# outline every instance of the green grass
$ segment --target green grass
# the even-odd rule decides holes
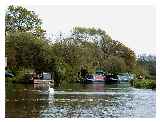
[[[136,79],[130,82],[132,86],[136,88],[149,89],[156,89],[156,81],[155,80],[145,79]]]

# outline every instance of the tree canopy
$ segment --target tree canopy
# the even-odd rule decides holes
[[[19,68],[21,67],[26,68],[31,68],[37,72],[41,72],[45,71],[48,72],[52,72],[56,81],[58,82],[62,80],[71,81],[77,80],[79,72],[83,70],[89,73],[95,73],[97,68],[103,69],[107,72],[113,73],[132,72],[136,72],[135,68],[142,69],[138,66],[147,67],[147,72],[151,71],[150,74],[155,75],[155,62],[154,57],[140,57],[137,61],[134,51],[117,40],[113,40],[105,31],[99,28],[74,27],[71,31],[70,35],[66,37],[61,35],[63,37],[52,41],[44,37],[45,30],[42,29],[42,22],[40,18],[32,11],[30,11],[20,6],[9,6],[6,15],[6,54],[8,61],[8,68],[14,67]],[[44,38],[38,38],[42,36]]]
[[[14,6],[12,5],[8,7],[5,17],[5,28],[6,32],[17,32],[15,31],[24,32],[32,32],[34,35],[39,36],[44,36],[45,32],[42,28],[42,22],[40,18],[38,16],[34,11],[30,11],[23,7],[19,6]]]
[[[138,71],[136,71],[140,74],[142,74],[146,77],[150,77],[149,78],[155,79],[156,73],[156,56],[143,54],[141,55],[139,55],[137,59],[137,67]]]

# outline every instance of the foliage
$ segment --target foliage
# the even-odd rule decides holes
[[[21,69],[17,69],[16,72],[17,73],[13,73],[16,75],[12,78],[6,78],[6,82],[19,83],[24,83],[25,79],[24,80],[25,76],[25,70]],[[28,79],[26,82],[29,83]]]
[[[113,74],[117,74],[121,72],[122,73],[123,72],[127,72],[126,68],[127,70],[127,65],[125,63],[124,59],[120,57],[116,56],[113,56],[111,57],[105,62],[104,67],[105,68],[107,72],[109,72]]]
[[[8,66],[11,67],[13,66],[18,67],[32,68],[36,70],[37,71],[48,70],[47,67],[50,60],[51,60],[49,56],[48,55],[50,52],[49,45],[44,41],[39,38],[37,38],[30,33],[26,32],[17,32],[13,33],[8,33],[8,35],[6,37],[6,55],[8,58]],[[13,52],[14,54],[14,55],[12,54]]]
[[[84,44],[87,42],[93,45],[92,48],[92,54],[94,54],[94,56],[89,59],[92,59],[94,61],[93,57],[95,57],[96,62],[95,60],[94,64],[98,63],[97,64],[98,67],[103,67],[105,62],[110,61],[111,61],[112,57],[118,57],[123,60],[124,60],[126,67],[126,71],[132,71],[135,65],[136,59],[134,52],[123,44],[121,42],[113,40],[112,39],[109,35],[107,35],[105,31],[100,29],[101,28],[95,29],[97,28],[87,28],[75,27],[72,32],[73,38],[80,41],[80,43]],[[121,62],[123,62],[122,60]]]
[[[148,74],[154,76],[155,74],[155,60],[151,57],[146,60],[140,60],[143,58],[138,58],[137,61],[134,51],[133,51],[119,41],[113,40],[103,29],[97,28],[74,27],[71,32],[69,36],[65,37],[61,34],[61,38],[52,41],[44,37],[43,29],[41,28],[42,22],[35,13],[24,8],[19,6],[9,6],[6,15],[6,52],[8,68],[12,70],[18,70],[22,68],[27,69],[31,69],[37,72],[51,72],[54,77],[55,83],[65,83],[77,81],[79,77],[79,73],[83,77],[83,68],[86,73],[94,73],[97,68],[103,69],[107,72],[113,73],[113,74],[125,72],[134,72],[137,74]],[[149,67],[146,69],[145,67]]]
[[[132,80],[131,85],[134,86],[136,88],[141,88],[154,89],[156,88],[156,81],[154,80],[147,80],[141,79],[137,79],[133,81]]]
[[[140,75],[140,74],[144,76],[148,79],[154,79],[155,81],[156,76],[155,78],[156,74],[156,57],[151,55],[147,55],[143,54],[144,55],[141,55],[138,57],[137,62],[136,69],[135,69],[137,74]]]
[[[5,16],[5,28],[6,32],[18,32],[16,31],[25,32],[32,32],[32,34],[36,35],[38,37],[43,37],[45,33],[45,32],[42,28],[42,23],[41,19],[38,18],[38,14],[37,16],[34,11],[30,11],[25,8],[24,8],[20,6],[16,6],[10,5],[12,6],[9,6]]]

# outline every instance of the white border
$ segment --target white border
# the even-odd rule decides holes
[[[156,117],[160,119],[160,109],[159,111],[160,105],[160,27],[159,29],[160,25],[160,1],[158,4],[157,2],[156,13],[156,89],[157,87],[156,94],[156,110],[157,114],[156,114],[157,116]]]
[[[2,6],[0,6],[0,29],[1,27],[0,32],[0,118],[2,118],[4,116],[5,112],[5,81],[4,83],[5,79],[5,75],[4,71],[5,67],[5,47],[4,49],[5,43],[5,18],[4,20],[5,15],[4,12],[5,14],[4,9],[6,7]],[[0,4],[1,5],[1,2]]]
[[[159,1],[157,0],[5,0],[7,1],[6,4],[22,5],[148,5],[155,4]]]
[[[157,97],[156,102],[157,110],[156,119],[140,118],[141,119],[133,118],[135,119],[127,118],[122,118],[114,119],[106,118],[105,120],[103,119],[79,119],[68,119],[70,120],[63,118],[65,119],[45,119],[47,118],[39,119],[23,119],[23,121],[29,121],[27,120],[35,121],[39,122],[47,120],[48,121],[62,121],[60,122],[67,121],[105,121],[109,120],[114,122],[115,121],[139,121],[143,120],[146,121],[158,121],[158,120],[160,117],[160,82],[159,84],[160,77],[159,72],[160,74],[160,36],[159,38],[160,30],[159,31],[160,23],[160,1],[158,0],[5,0],[4,1],[0,1],[4,3],[0,3],[0,29],[1,27],[0,34],[0,104],[0,118],[6,121],[10,121],[15,122],[13,121],[17,121],[20,119],[4,119],[5,115],[5,85],[3,81],[4,81],[4,68],[5,64],[4,57],[4,44],[5,40],[4,35],[4,10],[5,6],[12,4],[17,5],[151,5],[155,6],[156,10],[156,47],[157,53],[156,51],[157,56],[157,60],[156,65],[157,63],[157,70],[156,68],[157,73],[157,77],[156,75],[157,81],[157,91],[156,89]]]

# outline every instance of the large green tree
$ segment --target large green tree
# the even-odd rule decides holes
[[[75,27],[72,31],[72,36],[74,39],[79,41],[81,45],[84,45],[86,42],[93,43],[95,46],[93,50],[95,50],[94,57],[90,57],[91,59],[95,59],[95,64],[98,64],[99,67],[103,68],[105,64],[108,60],[112,59],[113,56],[119,57],[123,59],[123,60],[126,65],[126,71],[131,71],[134,69],[136,61],[136,57],[134,51],[127,47],[119,41],[112,40],[112,39],[109,35],[108,36],[104,30],[93,28]]]
[[[44,32],[45,32],[42,28],[42,22],[35,12],[27,10],[27,9],[20,6],[9,6],[5,16],[6,22],[6,55],[8,59],[8,67],[14,67],[19,68],[21,67],[34,69],[37,72],[41,72],[45,71],[48,72],[52,72],[56,81],[59,82],[62,80],[69,81],[75,81],[82,70],[84,70],[89,73],[95,73],[95,69],[101,68],[108,72],[115,73],[132,71],[136,64],[135,55],[133,51],[119,41],[114,40],[103,30],[99,28],[95,28],[77,27],[73,28],[70,35],[66,37],[62,35],[57,39],[53,41],[54,43],[49,39],[45,39]]]
[[[5,29],[6,35],[6,54],[8,67],[17,67],[31,68],[37,71],[44,71],[48,70],[49,63],[51,60],[51,54],[50,47],[44,36],[45,32],[42,28],[42,21],[34,11],[30,11],[23,7],[19,6],[15,6],[11,5],[12,6],[9,6],[6,12],[5,19],[5,25],[6,31]]]
[[[15,6],[11,5],[12,6],[9,6],[6,12],[5,19],[5,28],[6,32],[17,32],[15,31],[24,32],[33,32],[31,33],[39,37],[43,37],[45,33],[45,32],[42,28],[42,22],[40,18],[38,16],[34,11],[30,11],[23,7],[19,6]]]
[[[49,63],[51,60],[51,54],[49,44],[48,46],[47,42],[46,42],[39,38],[36,38],[32,33],[24,32],[13,32],[15,33],[11,33],[6,36],[6,55],[8,58],[8,66],[11,67],[14,65],[14,66],[19,67],[32,68],[36,70],[37,71],[43,71],[48,70]]]

